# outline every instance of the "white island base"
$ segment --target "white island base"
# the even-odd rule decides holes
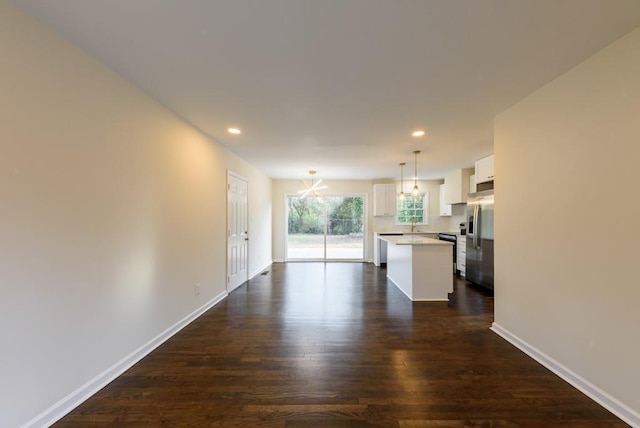
[[[453,243],[427,238],[411,238],[396,236],[383,237],[389,244],[387,248],[387,276],[411,301],[449,301],[448,294],[453,292]]]

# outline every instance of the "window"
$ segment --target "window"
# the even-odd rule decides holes
[[[362,261],[364,257],[364,196],[360,195],[351,196],[345,195],[325,195],[322,199],[309,196],[303,199],[298,195],[286,195],[288,225],[287,229],[286,252],[288,260],[357,260]]]
[[[410,194],[405,194],[404,200],[398,199],[397,214],[397,224],[428,224],[429,200],[429,193],[423,193],[418,201],[414,201]]]

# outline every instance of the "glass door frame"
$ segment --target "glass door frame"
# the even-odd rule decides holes
[[[284,228],[283,232],[284,240],[284,262],[357,262],[361,263],[367,261],[366,257],[368,240],[368,224],[369,220],[368,193],[353,193],[325,193],[324,197],[361,197],[363,200],[363,236],[362,241],[363,249],[361,258],[348,258],[343,259],[339,258],[327,258],[328,215],[325,204],[324,218],[325,217],[323,231],[323,258],[289,258],[288,254],[289,218],[288,197],[299,197],[298,193],[285,193],[283,202],[284,208]]]

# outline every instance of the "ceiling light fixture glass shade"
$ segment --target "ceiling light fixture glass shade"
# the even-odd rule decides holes
[[[399,163],[399,164],[401,168],[401,184],[400,191],[398,196],[398,200],[401,207],[404,207],[405,197],[404,190],[403,169],[406,164],[405,162],[404,162]]]
[[[325,186],[320,186],[322,179],[314,183],[314,176],[316,175],[316,171],[309,171],[311,178],[310,184],[303,180],[300,181],[305,185],[306,189],[303,189],[297,192],[300,194],[300,198],[303,199],[307,196],[310,195],[317,198],[324,198],[318,191],[319,190],[325,189],[329,186],[323,185]]]
[[[425,131],[423,130],[416,130],[412,132],[412,136],[415,137],[420,137],[425,135]]]
[[[412,198],[414,202],[418,202],[420,198],[420,191],[418,186],[417,183],[418,176],[417,171],[418,167],[417,166],[417,156],[421,152],[417,150],[413,152],[415,158],[414,171],[414,186],[411,193]]]
[[[231,127],[232,128],[228,128],[227,131],[232,134],[241,134],[241,130],[240,129]]]

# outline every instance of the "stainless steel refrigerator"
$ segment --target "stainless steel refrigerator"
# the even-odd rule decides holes
[[[469,194],[467,202],[467,230],[466,261],[466,272],[465,276],[467,280],[484,287],[493,290],[494,286],[494,199],[493,189]]]

